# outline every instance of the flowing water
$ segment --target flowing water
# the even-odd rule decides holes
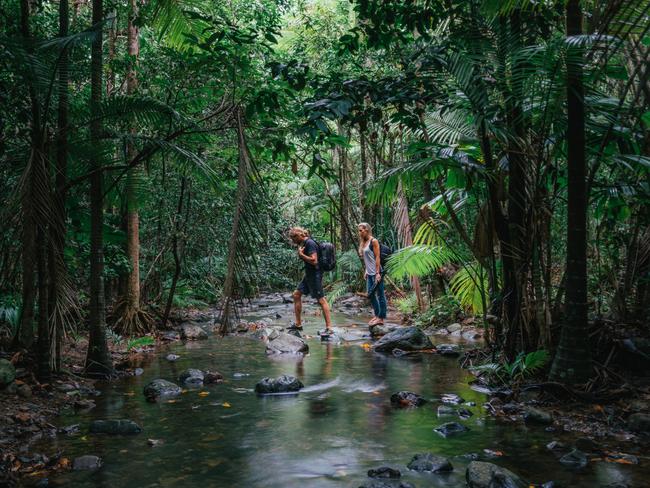
[[[96,408],[84,414],[61,416],[59,425],[81,424],[79,435],[58,438],[50,449],[63,448],[67,457],[90,454],[101,456],[105,465],[96,472],[69,472],[49,479],[52,485],[87,487],[293,487],[355,487],[368,482],[367,469],[388,465],[401,469],[403,479],[419,487],[463,487],[468,453],[509,468],[532,483],[554,481],[560,486],[600,487],[617,482],[633,486],[648,486],[647,460],[637,467],[595,461],[579,472],[563,467],[544,445],[555,439],[564,439],[559,434],[491,418],[481,406],[486,397],[468,388],[469,375],[452,359],[427,354],[399,358],[378,354],[361,347],[361,342],[337,345],[320,342],[314,332],[323,325],[321,319],[311,315],[305,323],[311,352],[306,357],[266,357],[264,343],[245,337],[211,338],[205,341],[172,344],[158,352],[143,364],[144,374],[101,385]],[[142,395],[143,386],[157,377],[176,381],[180,372],[189,367],[222,372],[226,381],[222,384],[189,390],[172,402],[148,403]],[[297,396],[257,397],[252,388],[263,376],[296,375],[306,386]],[[426,475],[408,471],[406,465],[415,453],[430,452],[450,457],[455,470],[449,475]],[[100,418],[129,418],[139,423],[145,432],[134,436],[93,435],[86,432],[91,420]],[[454,393],[477,405],[467,407],[474,415],[467,420],[437,417],[438,399],[445,393]],[[420,408],[403,411],[390,407],[389,396],[399,390],[412,390],[433,401]],[[432,430],[438,425],[456,419],[471,430],[445,439]],[[261,310],[266,317],[281,314],[273,323],[286,325],[291,315],[290,305],[277,304]],[[361,327],[369,317],[334,314],[336,325]],[[176,363],[164,360],[169,352],[182,356]],[[485,449],[503,452],[503,456],[491,459]],[[149,447],[147,439],[163,440],[159,446]]]

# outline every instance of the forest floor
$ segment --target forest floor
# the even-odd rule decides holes
[[[618,382],[613,381],[593,394],[568,389],[555,383],[527,383],[495,389],[483,388],[488,397],[483,407],[492,415],[506,422],[521,422],[543,424],[558,440],[547,447],[555,452],[564,453],[576,449],[574,456],[578,464],[588,457],[593,460],[637,465],[641,459],[649,460],[647,450],[650,427],[650,378],[617,374]],[[99,394],[93,380],[82,376],[88,340],[82,336],[66,341],[63,356],[63,373],[56,375],[49,383],[41,383],[35,378],[33,358],[19,354],[9,358],[16,367],[16,382],[0,393],[0,486],[14,486],[18,480],[40,479],[49,472],[72,469],[72,462],[62,451],[51,457],[34,453],[32,446],[46,440],[73,433],[80,426],[55,427],[56,417],[63,411],[81,411],[95,407],[94,397]],[[155,344],[126,352],[124,344],[109,343],[118,376],[142,374],[142,370],[134,366],[142,356],[155,352],[161,344],[181,338],[178,329],[180,324],[213,318],[214,313],[200,310],[180,310],[174,318],[174,329],[157,333]],[[481,342],[463,342],[465,356],[482,354]],[[357,308],[358,299],[349,296],[347,304]],[[432,334],[433,342],[440,344],[448,340]],[[470,325],[464,329],[470,335],[478,331]],[[345,311],[346,301],[342,300],[337,309]]]

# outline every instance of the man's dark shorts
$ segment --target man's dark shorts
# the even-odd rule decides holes
[[[325,296],[324,295],[322,284],[322,272],[318,270],[312,271],[307,270],[303,279],[300,283],[297,288],[303,295],[309,295],[313,298],[317,300]]]

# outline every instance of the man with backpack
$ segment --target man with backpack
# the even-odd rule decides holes
[[[306,230],[300,227],[292,227],[289,232],[289,237],[298,247],[298,256],[305,264],[305,276],[293,293],[294,308],[295,316],[295,324],[291,328],[299,331],[303,330],[301,318],[302,308],[302,295],[308,295],[317,300],[322,310],[326,325],[326,335],[331,333],[332,328],[331,321],[330,307],[324,295],[322,284],[323,269],[319,262],[319,244],[311,238]]]

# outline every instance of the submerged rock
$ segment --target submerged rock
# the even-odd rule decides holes
[[[414,456],[407,466],[411,470],[422,472],[429,472],[436,473],[449,472],[453,470],[453,466],[447,458],[429,453],[421,453]]]
[[[444,403],[450,404],[459,405],[464,402],[464,399],[458,395],[450,393],[451,394],[443,394],[440,400]]]
[[[468,488],[527,488],[528,484],[512,472],[506,469],[489,462],[473,461],[467,466],[466,479]]]
[[[543,410],[531,407],[527,407],[525,410],[524,417],[525,422],[528,423],[544,425],[548,425],[553,423],[553,417],[550,413]]]
[[[161,399],[170,398],[181,394],[181,388],[177,385],[169,381],[162,379],[155,379],[144,387],[144,394],[147,399],[151,401],[155,401]]]
[[[180,357],[179,355],[173,354],[172,355],[171,353],[167,355],[165,359],[170,362],[174,362],[178,360]]]
[[[90,455],[85,455],[75,458],[73,461],[73,470],[77,471],[84,470],[93,470],[98,469],[103,465],[102,460],[98,456]]]
[[[204,373],[200,370],[191,368],[182,372],[179,376],[179,382],[190,385],[202,385],[204,380]]]
[[[304,387],[303,383],[295,377],[287,375],[283,375],[278,378],[264,378],[256,384],[255,389],[256,393],[262,395],[284,393],[297,393],[300,389]]]
[[[421,396],[415,393],[407,391],[401,391],[391,395],[390,400],[392,405],[398,407],[418,407],[425,404],[428,401]]]
[[[181,325],[181,338],[185,340],[202,340],[208,338],[208,334],[203,328],[195,324],[190,323]]]
[[[586,454],[581,451],[577,449],[573,449],[572,451],[568,453],[561,457],[559,461],[564,465],[570,467],[580,469],[585,467],[588,463],[588,459]]]
[[[642,413],[634,413],[627,418],[628,425],[631,430],[639,432],[650,432],[650,415]]]
[[[385,478],[396,479],[401,477],[401,472],[397,469],[385,466],[374,469],[370,469],[367,473],[368,477],[375,478]]]
[[[452,357],[456,357],[460,355],[460,349],[458,345],[452,344],[439,344],[435,346],[438,353],[443,356]]]
[[[14,365],[9,361],[5,359],[0,359],[0,387],[4,387],[12,383],[15,379],[16,375],[16,371]]]
[[[142,428],[137,423],[132,420],[126,419],[110,419],[108,420],[96,420],[91,423],[89,429],[91,433],[98,433],[114,435],[132,435],[142,432]]]
[[[469,430],[468,428],[463,425],[456,422],[448,422],[437,427],[433,429],[437,433],[446,438],[450,436],[465,432]]]
[[[268,341],[266,349],[267,354],[303,354],[308,352],[309,347],[305,341],[301,338],[296,337],[287,333],[281,332],[278,336]]]
[[[222,383],[224,379],[222,374],[218,372],[207,371],[203,372],[204,376],[203,382],[206,384],[211,384]]]
[[[447,416],[455,416],[457,412],[455,411],[457,410],[452,407],[447,405],[440,405],[437,410],[437,415],[438,417]]]
[[[387,481],[388,482],[377,480],[373,480],[373,481],[359,486],[359,488],[415,488],[415,484],[414,486],[411,482],[401,481],[396,484],[395,482]]]
[[[413,326],[409,327],[399,328],[385,335],[374,344],[374,350],[381,352],[390,352],[395,349],[399,349],[403,351],[416,351],[434,348],[428,336],[417,327]]]

